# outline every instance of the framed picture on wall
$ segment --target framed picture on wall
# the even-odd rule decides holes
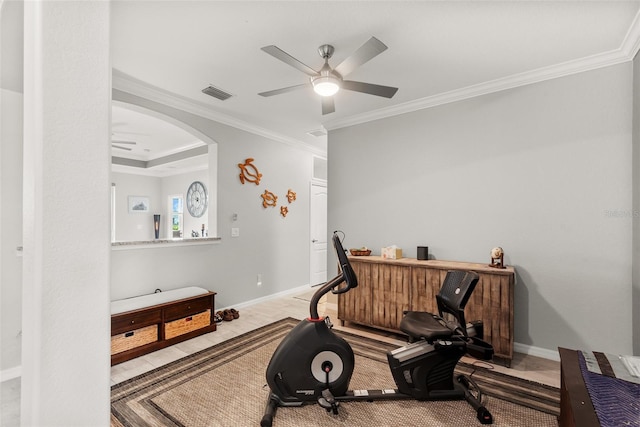
[[[128,213],[148,213],[150,208],[149,197],[143,196],[128,196]]]

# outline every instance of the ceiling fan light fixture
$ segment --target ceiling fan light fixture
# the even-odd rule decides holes
[[[321,76],[313,79],[312,82],[313,88],[316,93],[322,96],[331,96],[335,94],[339,91],[340,87],[340,81],[335,77],[330,75],[328,76]]]

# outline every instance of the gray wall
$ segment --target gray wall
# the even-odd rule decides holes
[[[1,89],[0,136],[2,142],[0,146],[0,243],[1,254],[0,271],[0,310],[1,336],[0,370],[6,370],[20,365],[21,331],[22,256],[18,256],[17,247],[22,246],[22,110],[23,103],[22,94]]]
[[[23,31],[24,9],[22,1],[3,1],[0,8],[0,44],[2,60],[0,63],[0,87],[14,92],[23,93]]]
[[[189,185],[195,180],[201,181],[209,189],[209,171],[205,169],[164,177],[157,177],[124,173],[112,173],[112,183],[116,183],[116,241],[137,241],[154,240],[153,219],[154,214],[161,214],[159,239],[165,239],[173,238],[168,229],[171,225],[171,219],[169,215],[168,196],[181,194],[185,198]],[[205,229],[209,230],[207,214],[198,219],[190,216],[185,205],[183,211],[183,227],[184,237],[191,237],[191,230],[201,232],[201,225],[205,223]],[[128,196],[149,196],[150,205],[149,212],[143,213],[129,213],[128,208]]]
[[[631,350],[631,217],[619,213],[631,210],[631,135],[632,63],[618,65],[345,128],[329,131],[329,230],[341,229],[346,233],[346,247],[369,246],[378,255],[381,247],[395,244],[403,248],[406,257],[416,257],[416,245],[427,245],[436,259],[489,263],[491,247],[503,246],[508,264],[514,265],[517,273],[515,291],[515,342],[553,355],[557,346],[597,349],[628,354]]]
[[[633,353],[640,356],[640,55],[636,54],[633,63],[633,212],[633,276],[633,322]]]
[[[115,198],[115,241],[145,241],[154,239],[153,222],[153,216],[155,213],[164,214],[164,207],[161,203],[161,177],[146,176],[124,173],[117,173],[111,172],[111,181],[115,186],[116,195]],[[128,213],[128,196],[144,196],[149,198],[149,212],[141,213],[142,212]],[[163,232],[161,237],[166,239],[166,233]],[[167,215],[162,215],[162,220]],[[159,230],[164,231],[162,227]]]
[[[22,31],[23,9],[22,2],[5,2],[2,5],[0,16],[0,92],[0,218],[0,343],[0,371],[20,366],[21,328],[22,258],[17,256],[16,248],[22,245],[22,123],[23,100],[22,91]]]
[[[284,144],[122,92],[114,90],[114,99],[147,108],[181,121],[217,143],[218,149],[217,180],[217,204],[218,232],[221,242],[213,245],[123,250],[113,250],[111,261],[111,280],[112,298],[121,298],[153,292],[157,287],[166,290],[188,285],[200,286],[217,292],[216,307],[226,307],[309,284],[309,196],[313,162],[313,153],[293,148]],[[240,181],[238,164],[250,157],[255,158],[254,163],[263,175],[259,186],[249,183],[243,185]],[[278,196],[278,207],[263,209],[261,195],[267,189]],[[289,187],[297,193],[297,200],[289,206],[285,197]],[[289,213],[285,219],[279,214],[279,205],[288,205]],[[231,227],[240,228],[240,237],[231,237]],[[257,274],[262,274],[262,286],[257,286]],[[237,213],[237,221],[232,220],[233,213]]]

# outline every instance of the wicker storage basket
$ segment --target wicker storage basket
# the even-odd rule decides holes
[[[211,315],[211,310],[208,309],[204,312],[173,321],[165,323],[165,339],[169,339],[210,325]]]
[[[111,338],[111,355],[119,353],[147,344],[158,341],[158,325],[156,324],[113,336]]]

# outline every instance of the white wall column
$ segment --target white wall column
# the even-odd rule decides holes
[[[218,144],[209,144],[208,149],[209,179],[207,191],[208,191],[209,203],[209,207],[207,210],[208,230],[209,236],[219,236],[217,228],[218,228],[218,169]]]
[[[23,325],[21,423],[27,426],[103,426],[109,425],[109,398],[110,372],[109,343],[110,179],[110,62],[109,49],[110,3],[106,1],[34,1],[25,2],[24,125],[24,188]]]

